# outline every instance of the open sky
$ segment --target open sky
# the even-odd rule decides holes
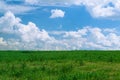
[[[120,0],[0,0],[0,50],[120,50]]]

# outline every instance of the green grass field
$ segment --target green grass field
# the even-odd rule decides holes
[[[120,51],[0,51],[0,80],[120,80]]]

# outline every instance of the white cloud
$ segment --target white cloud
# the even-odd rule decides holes
[[[4,41],[2,37],[0,37],[0,45],[5,45],[8,44]]]
[[[16,48],[20,49],[25,47],[25,49],[26,49],[30,48],[28,49],[35,48],[38,44],[36,43],[40,42],[38,43],[42,42],[43,43],[49,41],[54,40],[54,38],[50,37],[46,31],[44,30],[40,30],[34,23],[30,22],[29,21],[28,25],[25,25],[20,22],[22,20],[19,18],[14,16],[14,14],[10,12],[7,12],[4,16],[0,18],[0,30],[1,34],[0,35],[2,38],[0,39],[0,43],[3,44],[3,39],[7,44],[7,49],[16,49],[14,48],[18,49]],[[41,46],[43,46],[42,44]]]
[[[87,9],[90,14],[95,18],[108,18],[112,19],[110,18],[115,19],[119,17],[120,17],[120,7],[119,3],[120,5],[120,0],[25,0],[25,4],[26,3],[34,5],[46,6],[50,5],[48,6],[72,6],[70,5],[82,6],[84,5]]]
[[[118,34],[117,33],[115,29],[113,32],[113,29],[107,28],[108,29],[103,29],[96,27],[85,27],[76,31],[61,31],[63,32],[57,31],[49,32],[49,33],[45,30],[44,29],[42,30],[37,27],[34,23],[30,22],[26,25],[21,23],[21,19],[17,17],[16,18],[12,12],[7,12],[4,16],[0,18],[0,48],[1,50],[5,49],[9,50],[10,49],[15,50],[19,49],[18,50],[28,49],[26,50],[66,50],[83,49],[106,49],[104,50],[113,49],[120,49],[120,35]]]
[[[45,41],[44,40],[50,39],[49,35],[48,34],[45,30],[39,30],[38,28],[34,23],[30,22],[29,21],[28,25],[20,25],[22,24],[18,25],[19,27],[18,32],[19,30],[19,34],[20,34],[23,41],[29,42],[39,40]]]
[[[5,12],[10,11],[16,14],[24,13],[38,8],[41,6],[59,6],[63,7],[66,6],[68,7],[73,5],[78,6],[85,6],[88,11],[91,15],[92,16],[95,18],[100,18],[115,19],[119,19],[120,15],[120,0],[26,0],[20,1],[23,3],[19,4],[13,4],[5,3],[7,2],[3,0],[1,1],[0,2],[0,13],[4,13]],[[36,6],[33,6],[34,5]]]
[[[113,4],[117,2],[109,0],[104,0],[100,1],[102,0],[93,1],[89,0],[85,0],[84,2],[83,0],[83,3],[86,7],[92,16],[96,18],[105,18],[103,17],[107,18],[105,17],[111,17],[116,16],[117,13],[115,11],[116,7],[115,6],[114,8],[115,4]],[[112,6],[111,7],[111,5],[112,5]],[[119,10],[118,9],[118,11],[119,11]]]
[[[112,29],[108,28],[106,28],[105,27],[104,32],[116,33],[117,32],[115,28],[110,28]]]
[[[64,36],[65,37],[71,37],[69,36],[79,38],[85,35],[87,35],[87,29],[85,28],[77,31],[74,31],[66,32]]]
[[[63,31],[62,32],[60,31],[61,32],[58,31],[56,35],[59,35],[59,39],[56,38],[58,42],[59,43],[63,44],[67,47],[64,48],[69,49],[73,49],[71,50],[75,49],[79,49],[77,50],[82,49],[103,49],[107,50],[109,49],[113,50],[114,49],[118,49],[119,51],[120,47],[120,43],[119,45],[120,40],[120,36],[114,32],[113,31],[111,32],[112,29],[109,28],[108,30],[110,30],[110,32],[108,31],[105,30],[107,29],[103,29],[96,27],[92,28],[94,27],[84,27],[84,28],[77,31],[65,31],[67,32]],[[55,33],[53,31],[54,36],[55,35],[56,31]]]
[[[95,1],[90,0],[87,0],[83,1],[83,3],[84,4],[91,15],[96,18],[108,18],[117,19],[115,18],[120,17],[120,6],[118,6],[118,3],[120,3],[120,0],[93,0]]]
[[[63,18],[65,14],[65,12],[61,10],[57,9],[53,9],[51,10],[51,14],[50,18]]]

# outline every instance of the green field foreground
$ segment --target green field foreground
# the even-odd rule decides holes
[[[0,80],[120,80],[120,51],[0,51]]]

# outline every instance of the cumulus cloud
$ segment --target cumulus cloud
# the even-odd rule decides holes
[[[118,4],[120,1],[118,0],[113,0],[115,1],[111,0],[104,0],[100,1],[102,0],[93,1],[89,0],[85,0],[84,2],[83,0],[83,5],[85,5],[87,9],[93,17],[98,18],[104,18],[111,17],[112,18],[116,16],[120,16],[119,14],[120,12],[119,8],[120,10],[120,6],[118,6]]]
[[[109,28],[103,29],[96,27],[89,27],[91,26],[85,27],[76,31],[64,31],[60,32],[60,31],[49,32],[43,29],[39,29],[34,23],[30,22],[29,21],[27,25],[21,23],[22,20],[18,17],[14,17],[16,16],[11,12],[7,12],[4,16],[0,17],[0,49],[3,50],[7,49],[8,50],[74,50],[79,49],[77,50],[84,49],[106,49],[104,50],[113,49],[120,49],[120,35],[118,34],[117,33],[115,29],[114,30]]]
[[[16,46],[16,48],[21,49],[18,47],[22,47],[20,48],[27,46],[27,48],[31,48],[29,47],[31,44],[32,49],[35,46],[38,46],[36,45],[38,41],[39,42],[45,42],[49,41],[54,40],[53,38],[49,36],[47,32],[43,29],[44,30],[40,30],[34,23],[30,22],[29,21],[28,25],[25,25],[20,22],[21,20],[20,18],[13,16],[15,15],[11,12],[7,12],[4,16],[0,18],[0,37],[3,37],[1,38],[0,39],[0,43],[2,44],[6,42],[7,46],[6,45],[7,49],[11,48],[14,49],[15,44]],[[43,46],[42,44],[41,46]]]
[[[50,18],[63,18],[65,14],[65,12],[59,9],[53,9],[51,10],[51,14]]]
[[[90,26],[77,30],[79,31],[65,31],[67,32],[63,31],[61,33],[61,31],[57,33],[57,34],[53,32],[53,33],[50,34],[59,35],[60,40],[59,38],[58,41],[58,42],[62,42],[60,43],[65,45],[67,49],[72,49],[72,50],[76,49],[80,50],[78,49],[98,49],[99,51],[99,49],[103,50],[101,49],[105,50],[112,49],[110,50],[117,49],[119,50],[120,48],[120,43],[119,45],[120,38],[119,34],[116,34],[116,32],[111,31],[114,30],[109,28],[109,31],[106,31],[106,29],[102,29],[97,27],[88,27]],[[62,37],[62,41],[61,39]]]

